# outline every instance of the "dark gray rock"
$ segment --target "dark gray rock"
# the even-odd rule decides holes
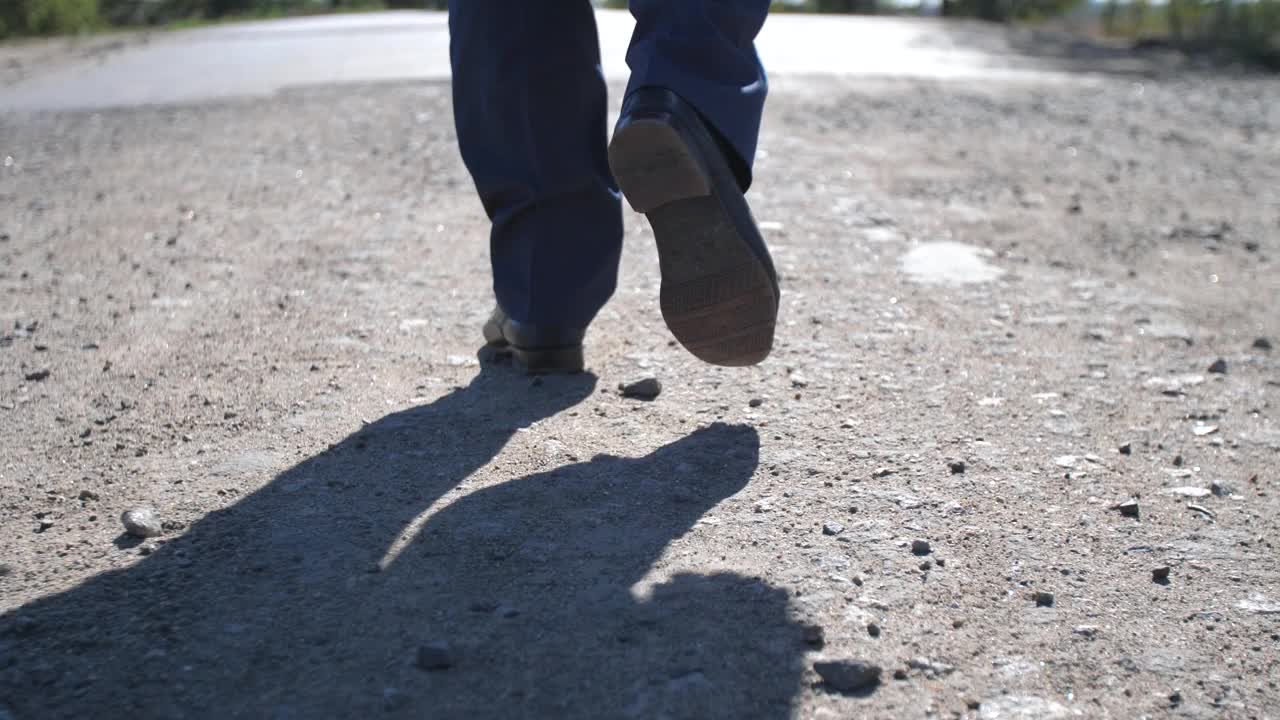
[[[623,397],[642,400],[651,401],[655,399],[661,393],[662,387],[660,382],[655,378],[645,378],[634,382],[619,384],[619,390]]]
[[[914,539],[911,543],[911,552],[917,555],[928,555],[931,551],[931,546],[928,540],[921,539]]]
[[[1269,338],[1264,337],[1260,337],[1255,339],[1252,345],[1253,348],[1265,351],[1269,351],[1273,349],[1273,345]]]
[[[46,380],[51,374],[50,370],[44,369],[35,371],[24,374],[24,380],[32,382],[38,382]]]
[[[1048,591],[1035,591],[1032,597],[1036,605],[1042,607],[1054,607],[1056,600],[1054,594]]]
[[[963,474],[966,470],[966,463],[961,460],[955,460],[948,463],[951,474]]]
[[[1164,584],[1168,583],[1171,570],[1170,566],[1163,566],[1152,569],[1152,576],[1153,582]]]
[[[757,408],[764,404],[764,400],[761,398],[751,398],[748,403],[749,407],[753,408]]]
[[[1226,374],[1228,369],[1225,359],[1219,358],[1210,365],[1207,371],[1214,374]]]
[[[163,534],[163,527],[158,517],[153,509],[144,507],[128,510],[122,514],[121,519],[127,533],[132,536],[140,538],[145,538],[157,536]]]
[[[1132,454],[1132,444],[1127,442],[1118,447],[1118,451],[1123,455],[1127,456]]]
[[[1123,516],[1137,518],[1140,514],[1140,509],[1139,504],[1136,499],[1130,499],[1121,503],[1115,507]]]
[[[880,681],[882,670],[880,666],[860,661],[826,661],[813,663],[814,669],[822,679],[826,686],[840,692],[855,692],[875,687]]]
[[[1210,491],[1214,496],[1223,497],[1228,497],[1234,493],[1234,488],[1219,481],[1215,480],[1210,483]]]
[[[820,649],[825,646],[825,635],[822,626],[810,625],[804,628],[804,633],[803,637],[805,644],[815,648]]]
[[[839,523],[833,522],[824,523],[822,530],[824,535],[833,536],[838,535],[843,532],[844,526]]]
[[[424,644],[418,648],[415,665],[420,669],[426,671],[436,671],[450,669],[455,663],[454,654],[449,644],[443,641],[437,641]]]

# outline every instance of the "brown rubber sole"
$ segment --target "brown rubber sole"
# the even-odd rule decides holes
[[[663,318],[676,339],[693,355],[710,364],[726,366],[750,366],[764,361],[772,348],[779,302],[770,273],[717,193],[715,180],[695,151],[667,117],[633,118],[617,129],[609,149],[610,166],[618,185],[633,208],[648,217],[657,242],[662,280],[660,299]]]

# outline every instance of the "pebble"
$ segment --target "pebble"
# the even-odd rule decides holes
[[[1127,456],[1132,454],[1132,444],[1127,442],[1118,447],[1118,451],[1122,454]]]
[[[1089,639],[1096,637],[1100,629],[1098,626],[1092,625],[1081,625],[1075,627],[1073,631],[1076,634]]]
[[[955,670],[954,666],[939,662],[932,661],[927,658],[921,657],[911,659],[907,663],[909,668],[920,671],[931,677],[938,677],[950,674]]]
[[[911,552],[917,555],[928,555],[931,551],[931,547],[929,541],[922,539],[914,539],[911,543]]]
[[[127,533],[132,536],[140,538],[146,538],[160,535],[163,531],[161,523],[154,510],[150,508],[135,508],[122,513],[121,520]]]
[[[1210,488],[1211,493],[1215,496],[1222,497],[1226,497],[1234,494],[1234,488],[1214,479],[1211,483]]]
[[[948,463],[949,468],[952,474],[964,474],[966,470],[966,466],[965,461],[959,460],[957,461],[952,461]]]
[[[920,564],[920,569],[928,573],[929,568],[933,567],[933,560],[926,560]]]
[[[813,663],[813,667],[827,686],[841,692],[855,692],[876,686],[880,681],[882,670],[880,666],[860,661],[825,661]]]
[[[1137,518],[1140,514],[1140,509],[1139,504],[1136,499],[1131,499],[1121,503],[1114,507],[1124,516]]]
[[[872,622],[867,624],[866,628],[869,635],[874,638],[878,638],[881,634],[881,630],[880,626],[876,623]]]
[[[1075,466],[1078,460],[1076,456],[1072,455],[1064,455],[1055,458],[1054,463],[1060,467],[1067,468],[1071,468]]]
[[[824,524],[822,530],[824,535],[833,536],[838,535],[844,531],[844,526],[835,522],[829,522]]]
[[[803,638],[806,645],[821,649],[825,644],[824,629],[820,626],[815,625],[805,626]]]
[[[623,397],[650,401],[656,398],[661,393],[662,389],[661,383],[655,378],[645,378],[640,380],[629,383],[620,384],[619,389]]]
[[[1273,344],[1267,337],[1260,337],[1255,339],[1252,345],[1254,349],[1269,351],[1273,349]]]
[[[751,398],[748,403],[749,407],[753,408],[757,408],[764,404],[764,400],[761,398]]]
[[[1035,591],[1032,596],[1037,606],[1044,607],[1053,607],[1055,603],[1055,597],[1052,592],[1044,591]]]
[[[48,369],[43,369],[41,370],[35,371],[25,374],[24,377],[26,381],[37,382],[46,380],[51,374]]]
[[[393,687],[386,687],[382,693],[384,708],[389,711],[395,711],[405,708],[410,702],[410,698],[404,693]]]
[[[438,641],[424,644],[418,648],[416,659],[416,666],[420,669],[426,671],[435,671],[451,668],[454,664],[453,652],[447,642]]]
[[[1228,369],[1225,359],[1219,358],[1212,363],[1206,371],[1213,374],[1226,374]]]
[[[54,522],[50,520],[45,520],[41,519],[39,523],[38,529],[35,531],[38,533],[42,533],[54,526]]]
[[[1168,488],[1162,491],[1163,494],[1176,495],[1191,498],[1200,498],[1210,496],[1211,490],[1204,488],[1192,486],[1179,486],[1181,487]]]
[[[1152,569],[1152,578],[1155,583],[1167,583],[1171,570],[1170,566],[1163,566]]]
[[[79,493],[78,498],[83,501],[95,501],[100,499],[98,493],[88,489],[84,489]]]

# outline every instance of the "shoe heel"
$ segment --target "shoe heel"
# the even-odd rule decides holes
[[[667,119],[641,117],[632,119],[617,129],[610,144],[608,156],[611,170],[623,194],[636,212],[646,213],[676,201],[708,196],[712,193],[711,179],[694,154]]]
[[[583,346],[574,346],[558,348],[546,348],[534,350],[525,350],[512,345],[507,348],[518,363],[528,374],[581,373],[585,366]]]

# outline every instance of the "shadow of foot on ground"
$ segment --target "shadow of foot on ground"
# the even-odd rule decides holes
[[[745,487],[759,461],[759,439],[753,428],[719,425],[704,428],[636,460],[604,456],[467,493],[459,484],[494,457],[517,430],[589,397],[596,383],[592,376],[554,378],[536,386],[502,369],[485,368],[471,383],[429,405],[392,414],[279,475],[261,491],[207,517],[130,568],[104,573],[67,592],[46,597],[0,617],[0,705],[18,720],[35,717],[240,717],[295,718],[393,716],[418,717],[787,717],[802,673],[803,629],[789,616],[785,592],[736,574],[679,574],[639,600],[631,591],[668,544],[685,533],[710,507]],[[426,651],[419,662],[420,648],[447,642],[448,652]]]

